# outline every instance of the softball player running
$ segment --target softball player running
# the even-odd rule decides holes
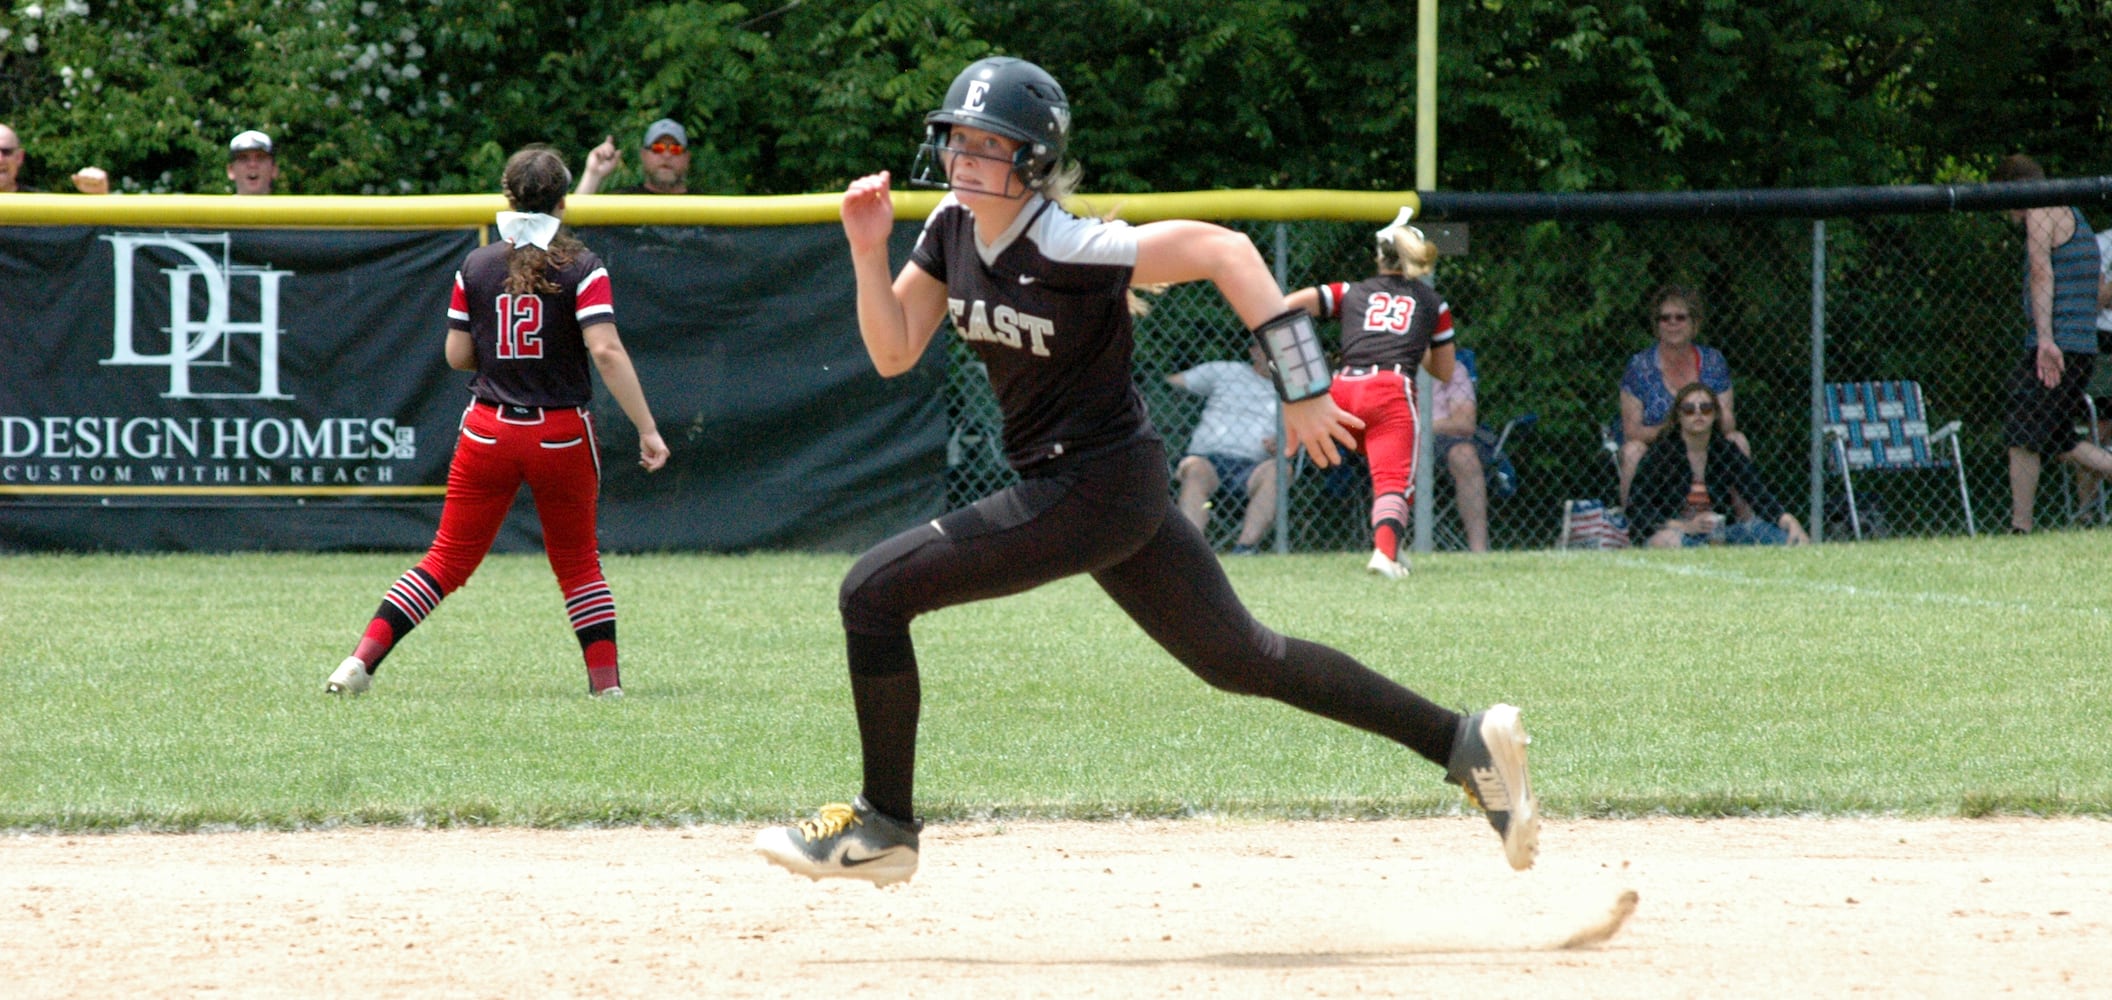
[[[1206,682],[1225,691],[1268,697],[1394,740],[1442,767],[1484,807],[1514,868],[1530,867],[1537,848],[1538,817],[1527,780],[1524,734],[1517,709],[1504,705],[1462,718],[1333,649],[1279,634],[1255,621],[1237,598],[1204,536],[1173,504],[1165,451],[1132,381],[1132,326],[1125,293],[1131,285],[1210,279],[1268,350],[1283,399],[1287,446],[1329,466],[1361,425],[1326,394],[1329,373],[1308,314],[1289,309],[1263,260],[1245,235],[1197,221],[1165,221],[1139,227],[1073,216],[1058,205],[1077,183],[1077,167],[1060,165],[1069,132],[1069,108],[1058,82],[1030,62],[992,57],[967,67],[928,121],[913,180],[949,187],[902,270],[891,278],[887,241],[894,221],[889,174],[882,172],[852,182],[840,206],[857,281],[860,336],[883,377],[910,371],[945,318],[983,361],[1004,416],[1003,443],[1022,482],[878,544],[853,565],[838,597],[863,760],[863,793],[804,822],[761,830],[755,845],[770,861],[808,877],[848,877],[883,885],[910,878],[918,863],[919,830],[912,794],[921,682],[909,627],[917,615],[964,602],[1015,594],[1063,577],[1086,572],[1150,636]]]
[[[1452,317],[1448,306],[1421,277],[1431,272],[1439,252],[1420,230],[1407,224],[1413,211],[1404,207],[1394,222],[1376,233],[1378,274],[1354,283],[1335,282],[1301,290],[1286,297],[1285,305],[1324,319],[1340,319],[1339,365],[1329,391],[1337,405],[1365,421],[1358,444],[1368,459],[1374,497],[1371,514],[1374,550],[1366,569],[1393,580],[1406,576],[1407,562],[1399,553],[1408,522],[1416,471],[1418,432],[1414,371],[1421,364],[1441,383],[1451,377],[1454,360]]]
[[[451,467],[439,528],[428,553],[390,588],[354,650],[328,678],[326,692],[361,695],[390,649],[468,579],[486,555],[523,481],[533,493],[547,554],[585,659],[589,693],[620,697],[614,602],[600,566],[595,524],[600,465],[591,417],[589,358],[640,436],[640,465],[649,472],[662,468],[669,455],[617,332],[609,278],[596,255],[559,228],[571,175],[560,157],[546,148],[531,147],[512,155],[504,170],[502,188],[513,210],[496,217],[501,241],[472,251],[455,277],[444,355],[452,368],[476,372]]]

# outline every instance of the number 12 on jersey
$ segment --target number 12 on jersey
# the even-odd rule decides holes
[[[497,357],[503,359],[540,358],[544,355],[541,335],[543,300],[535,294],[517,295],[508,293],[497,295],[495,303],[495,311],[499,321],[496,348]]]

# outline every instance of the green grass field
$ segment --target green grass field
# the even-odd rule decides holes
[[[540,556],[496,556],[393,654],[367,697],[339,701],[320,689],[411,554],[217,556],[0,556],[0,829],[93,830],[399,823],[552,825],[742,821],[797,815],[855,792],[860,772],[834,599],[847,556],[611,556],[628,699],[593,702],[552,581]],[[1519,703],[1534,734],[1534,783],[1553,816],[1899,813],[1907,815],[2112,814],[2112,601],[2106,596],[2112,533],[2068,532],[2013,539],[1904,541],[1807,549],[1425,556],[1411,580],[1387,586],[1350,555],[1247,558],[1229,564],[1236,586],[1261,619],[1288,633],[1336,645],[1448,706]],[[939,612],[917,623],[925,696],[919,767],[919,807],[929,817],[1229,814],[1304,817],[1432,814],[1459,807],[1435,768],[1390,743],[1266,702],[1215,693],[1157,650],[1085,579],[1014,598]]]

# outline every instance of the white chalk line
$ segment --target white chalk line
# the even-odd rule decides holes
[[[1615,563],[1624,568],[1654,570],[1671,575],[1704,578],[1750,586],[1770,586],[1857,598],[2010,612],[2079,614],[2099,618],[2112,617],[2112,608],[2084,605],[2045,605],[2022,601],[1993,599],[1936,591],[1903,591],[1834,582],[1780,577],[1765,577],[1701,566],[1662,562],[1629,556],[1618,556]]]

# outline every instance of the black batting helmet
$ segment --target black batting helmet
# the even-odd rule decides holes
[[[926,115],[927,133],[924,146],[934,152],[944,149],[952,126],[963,125],[1003,135],[1023,143],[1013,158],[1014,173],[1029,190],[1040,190],[1055,172],[1066,149],[1071,115],[1065,94],[1054,78],[1035,64],[1012,57],[990,57],[975,62],[962,71],[951,84],[941,108]]]

